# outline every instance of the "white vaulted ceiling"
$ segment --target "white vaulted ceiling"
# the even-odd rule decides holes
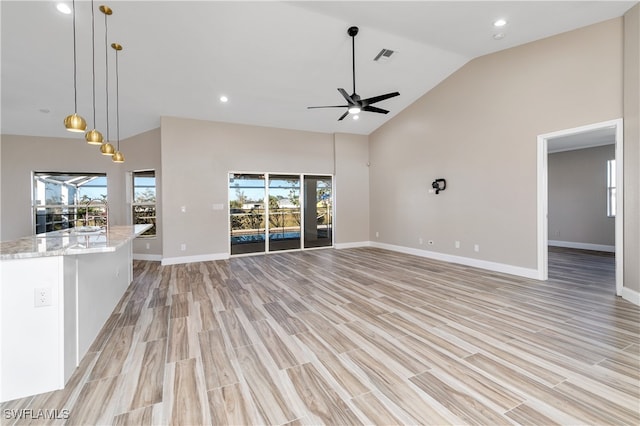
[[[261,2],[183,1],[96,1],[96,70],[97,128],[105,133],[105,82],[104,17],[97,9],[100,4],[108,4],[115,12],[109,19],[109,43],[116,41],[125,46],[120,56],[120,137],[124,138],[158,127],[162,115],[332,133],[337,132],[369,134],[473,58],[623,15],[636,1],[496,2],[370,1]],[[55,1],[1,1],[1,122],[3,134],[69,137],[62,124],[64,117],[73,112],[73,81],[72,18],[57,11]],[[346,31],[352,24],[361,28],[356,40],[356,69],[357,91],[364,98],[398,90],[402,95],[375,105],[392,111],[387,115],[363,113],[357,122],[348,118],[338,123],[342,109],[307,110],[306,106],[343,104],[338,87],[351,91],[351,41]],[[91,74],[91,2],[76,0],[78,45],[78,111],[92,127]],[[110,132],[115,133],[114,52],[109,48],[111,93],[110,98]],[[388,62],[372,61],[382,48],[396,51]],[[499,17],[509,21],[503,29],[495,29],[492,22]],[[221,94],[230,98],[226,105],[218,101]],[[505,37],[496,41],[493,35],[504,31]]]

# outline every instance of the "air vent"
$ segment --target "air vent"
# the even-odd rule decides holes
[[[385,62],[389,60],[390,58],[394,53],[394,51],[389,49],[382,49],[376,56],[373,61],[380,61]]]

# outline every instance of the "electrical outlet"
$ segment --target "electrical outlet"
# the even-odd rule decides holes
[[[184,243],[182,243],[180,247],[181,251],[186,251],[186,244]]]
[[[377,230],[375,234],[376,238],[379,238],[379,233]]]
[[[186,213],[187,208],[185,207],[187,206],[181,206],[181,211],[182,213]]]
[[[36,288],[34,291],[34,307],[38,307],[52,306],[51,293],[51,287],[45,288]]]
[[[455,248],[459,249],[460,247],[460,241],[455,241]]]
[[[422,238],[418,238],[420,239],[418,240],[420,245],[424,244],[423,243],[423,239]]]
[[[150,243],[147,242],[146,244],[146,248],[147,250],[150,249]]]
[[[474,250],[475,252],[479,252],[480,251],[480,247],[479,244],[475,244],[474,246]]]

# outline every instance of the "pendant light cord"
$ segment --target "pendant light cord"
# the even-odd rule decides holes
[[[119,51],[117,49],[116,51],[116,114],[117,136],[117,150],[120,151],[119,144],[120,144],[119,129],[119,68],[118,55]]]
[[[93,93],[93,128],[96,129],[96,90],[95,67],[95,26],[94,5],[94,1],[92,0],[91,3],[92,30],[92,70],[93,90],[92,95]]]
[[[107,139],[107,143],[109,140],[109,79],[108,56],[108,36],[107,15],[105,12],[105,71],[106,75],[105,79],[106,95],[106,121],[107,127],[106,131]]]
[[[72,1],[73,13],[73,45],[74,79],[74,113],[78,114],[77,113],[77,64],[76,41],[76,15],[75,0]]]

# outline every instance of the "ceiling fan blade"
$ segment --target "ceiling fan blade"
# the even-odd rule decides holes
[[[356,103],[348,93],[342,88],[339,88],[337,89],[347,101],[350,106],[352,105],[356,105]]]
[[[390,98],[395,97],[400,95],[399,92],[391,92],[393,93],[389,93],[365,99],[361,101],[364,106],[368,105],[385,100]]]
[[[310,106],[306,108],[310,109],[325,108],[341,108],[347,107],[347,108],[351,105],[335,105],[333,106]]]
[[[348,114],[349,116],[349,112],[347,111],[337,120],[339,121],[343,120]]]
[[[363,112],[364,111],[379,113],[386,114],[390,111],[372,106],[369,105],[362,108]]]

